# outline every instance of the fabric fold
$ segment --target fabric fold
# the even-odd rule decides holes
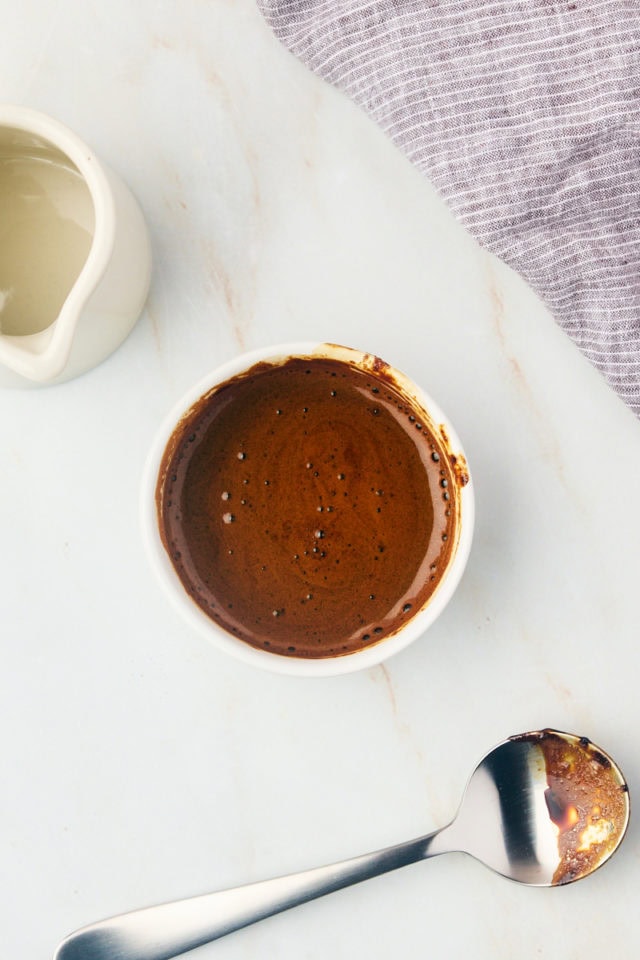
[[[455,215],[476,239],[521,274],[542,298],[562,327],[628,405],[640,416],[640,68],[640,21],[637,0],[578,0],[574,2],[469,0],[257,0],[266,19],[282,42],[312,70],[347,94],[361,106],[435,186]]]

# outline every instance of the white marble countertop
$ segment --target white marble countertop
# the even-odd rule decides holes
[[[633,791],[640,791],[638,648],[639,424],[561,332],[526,284],[467,237],[426,182],[355,107],[304,70],[273,38],[250,0],[1,1],[0,88],[3,100],[39,108],[68,124],[128,182],[143,207],[153,239],[154,273],[148,306],[125,345],[91,374],[56,388],[2,392],[0,703],[2,762],[0,809],[2,957],[44,960],[64,935],[85,923],[125,910],[325,863],[430,831],[452,818],[469,772],[488,747],[511,734],[548,725],[589,736],[619,760]],[[329,339],[375,352],[417,380],[443,405],[463,439],[475,478],[478,523],[470,563],[457,595],[427,635],[383,666],[341,678],[310,681],[262,673],[227,658],[185,627],[159,590],[143,554],[138,521],[138,489],[144,458],[158,422],[185,389],[205,372],[244,349],[294,339]],[[640,831],[633,819],[622,850],[594,877],[563,889],[535,890],[509,883],[460,854],[420,864],[294,910],[200,949],[202,958],[484,958],[637,956]]]

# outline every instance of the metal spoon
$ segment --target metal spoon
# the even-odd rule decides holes
[[[93,924],[70,935],[58,947],[54,960],[166,960],[296,905],[416,861],[448,852],[466,852],[507,878],[530,885],[549,886],[567,883],[590,874],[610,857],[623,839],[629,817],[629,794],[623,775],[612,759],[586,739],[548,729],[509,738],[486,755],[471,776],[457,817],[443,829],[410,841],[332,865],[211,894],[143,909]]]

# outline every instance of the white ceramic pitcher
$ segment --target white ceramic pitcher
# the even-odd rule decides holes
[[[125,184],[105,166],[75,134],[56,120],[25,107],[0,104],[0,386],[25,386],[56,383],[75,377],[101,362],[125,339],[142,311],[150,283],[151,261],[149,238],[140,208]]]

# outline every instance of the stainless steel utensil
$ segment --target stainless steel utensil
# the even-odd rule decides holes
[[[70,935],[58,947],[54,960],[166,960],[255,922],[315,898],[416,861],[455,851],[468,853],[501,875],[522,883],[540,886],[560,885],[588,875],[610,857],[623,838],[629,818],[629,799],[626,783],[616,763],[588,740],[549,729],[509,738],[487,754],[470,777],[457,817],[444,828],[422,837],[334,864],[266,881],[135,911],[90,925]]]

